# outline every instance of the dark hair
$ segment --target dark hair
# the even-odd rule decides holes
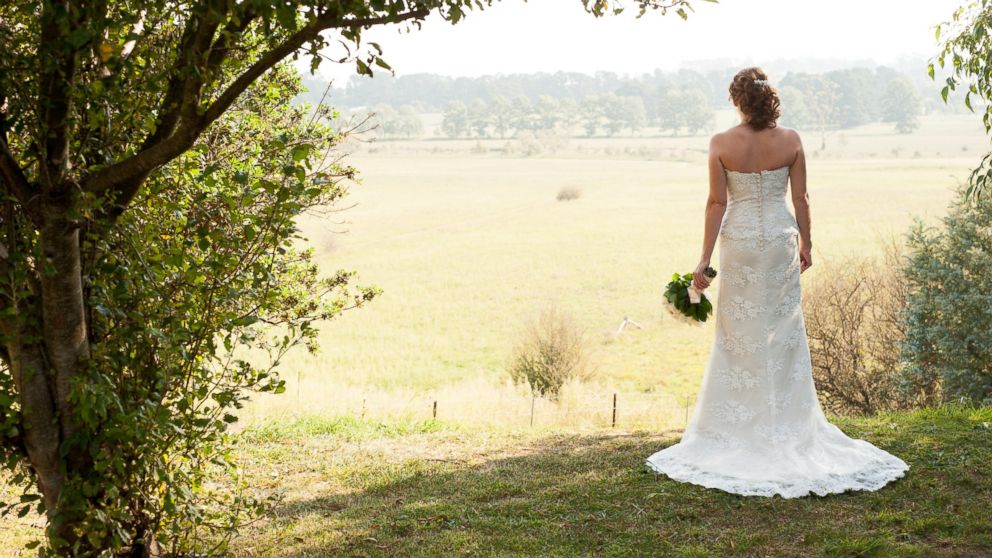
[[[729,87],[730,96],[733,102],[743,113],[749,126],[756,130],[775,127],[780,114],[780,101],[777,90],[770,85],[767,74],[760,67],[748,67],[739,71],[734,77]],[[763,79],[763,83],[754,81]]]

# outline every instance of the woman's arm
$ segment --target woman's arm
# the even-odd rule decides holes
[[[811,222],[809,198],[807,188],[805,156],[801,140],[798,133],[793,131],[797,147],[796,157],[790,171],[791,196],[800,233],[799,245],[800,267],[801,273],[812,266],[811,251]]]
[[[693,282],[697,289],[702,290],[709,286],[711,279],[702,273],[709,265],[724,215],[727,203],[727,191],[726,174],[720,158],[720,139],[723,134],[716,134],[710,140],[708,165],[709,171],[709,193],[705,209],[703,249],[699,264],[693,274]]]

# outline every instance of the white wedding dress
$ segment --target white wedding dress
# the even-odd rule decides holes
[[[789,166],[755,173],[727,171],[728,202],[719,237],[720,257],[719,284],[714,316],[716,331],[712,352],[706,367],[695,409],[680,442],[649,456],[647,466],[673,479],[743,495],[799,497],[812,493],[823,495],[851,490],[876,490],[902,475],[910,468],[904,461],[864,440],[850,438],[826,420],[817,398],[812,378],[810,357],[801,305],[797,223],[786,203]]]

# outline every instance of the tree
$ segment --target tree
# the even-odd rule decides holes
[[[488,130],[490,125],[491,115],[488,105],[481,98],[476,98],[471,101],[468,106],[467,115],[468,127],[479,137],[488,137],[489,133]]]
[[[559,100],[548,95],[542,95],[538,98],[535,110],[536,111],[535,118],[539,127],[546,130],[551,130],[555,128],[561,119]]]
[[[398,132],[408,138],[418,137],[423,135],[424,131],[424,127],[423,122],[416,108],[410,105],[401,105],[398,110],[397,117],[399,120],[399,125]]]
[[[238,496],[211,502],[201,481],[209,464],[225,464],[224,429],[249,390],[282,389],[271,369],[239,358],[243,350],[270,350],[273,367],[288,348],[312,340],[312,323],[372,297],[372,289],[346,295],[348,272],[322,282],[306,256],[292,251],[295,214],[340,197],[339,179],[355,176],[327,153],[337,136],[295,113],[276,113],[292,99],[281,92],[298,88],[276,69],[285,58],[303,53],[317,69],[329,29],[355,54],[338,62],[353,61],[359,74],[372,75],[374,67],[389,69],[377,44],[362,44],[362,31],[383,24],[419,25],[430,13],[456,24],[470,9],[487,7],[491,0],[241,2],[222,0],[77,3],[17,0],[0,5],[0,32],[6,49],[0,63],[0,293],[0,418],[5,426],[0,443],[4,465],[26,489],[21,501],[46,513],[48,544],[61,555],[159,554],[164,546],[181,549],[201,526],[238,525]],[[640,11],[673,9],[685,18],[685,0],[640,1]],[[612,11],[608,2],[583,2],[596,17]],[[258,114],[271,115],[281,128],[273,128]]]
[[[645,107],[642,98],[638,96],[620,96],[621,110],[621,120],[624,126],[631,130],[632,135],[636,133],[644,127],[647,123],[647,116]]]
[[[706,94],[701,88],[688,88],[683,91],[681,110],[682,114],[681,119],[685,127],[689,130],[690,134],[695,134],[700,131],[708,129],[713,124],[714,112],[710,105]]]
[[[904,76],[897,76],[891,80],[886,88],[881,101],[884,120],[888,122],[894,122],[899,133],[910,133],[919,127],[919,117],[922,110],[921,99],[912,82]]]
[[[931,79],[935,79],[935,61],[943,71],[948,60],[952,62],[950,73],[944,78],[945,84],[941,91],[942,98],[946,106],[949,93],[956,90],[959,85],[968,85],[963,102],[973,113],[972,95],[984,102],[983,121],[987,133],[992,133],[992,66],[988,62],[989,54],[992,50],[992,5],[986,0],[970,2],[954,11],[951,21],[939,24],[935,30],[936,41],[940,41],[944,30],[954,33],[945,38],[935,59],[931,59],[928,65],[928,72]],[[967,196],[981,196],[992,182],[992,151],[983,156],[982,160],[970,175]]]
[[[791,86],[796,88],[802,93],[806,108],[810,117],[810,123],[820,132],[821,140],[820,150],[826,149],[826,139],[829,133],[838,127],[837,103],[839,98],[836,84],[825,76],[799,73],[800,74],[790,74],[787,79],[783,80],[782,86]]]
[[[448,105],[443,115],[442,126],[442,130],[448,137],[455,138],[461,137],[469,132],[471,124],[468,109],[463,101],[451,101]]]
[[[682,109],[683,98],[681,89],[671,88],[667,88],[662,91],[657,104],[658,125],[660,129],[670,129],[673,136],[677,135],[679,130],[685,125]]]
[[[512,108],[509,101],[505,97],[497,96],[490,105],[491,116],[494,129],[501,139],[505,139],[507,133],[512,127]]]
[[[786,85],[779,88],[779,93],[781,105],[781,121],[783,125],[799,129],[803,129],[810,125],[812,120],[805,104],[802,91],[795,87]]]
[[[566,97],[559,100],[559,122],[568,134],[572,134],[574,127],[582,122],[582,115],[580,109],[579,102],[575,99],[570,97]]]
[[[658,103],[658,109],[659,127],[663,129],[671,129],[673,135],[677,135],[680,128],[687,128],[691,135],[712,125],[714,114],[704,90],[696,87],[688,87],[686,88],[670,88],[664,91]]]
[[[397,112],[393,107],[387,104],[379,104],[374,107],[372,113],[376,124],[383,138],[388,138],[398,136],[401,127]]]
[[[948,402],[963,398],[977,404],[992,403],[992,313],[989,294],[992,290],[992,243],[992,196],[981,196],[970,200],[967,188],[962,187],[941,227],[929,227],[918,220],[911,230],[908,245],[910,253],[904,269],[910,288],[904,319],[906,335],[902,348],[908,365],[902,374],[902,390],[910,396],[924,395],[926,399]]]
[[[877,107],[877,94],[879,87],[872,71],[866,68],[847,68],[826,73],[822,76],[833,83],[837,94],[836,103],[836,125],[841,128],[849,128],[873,122],[878,120],[879,114]]]
[[[582,114],[583,126],[588,137],[594,137],[599,129],[603,124],[605,117],[603,110],[603,105],[598,96],[586,96],[581,101],[580,106]]]
[[[622,99],[612,92],[597,98],[600,105],[600,110],[604,117],[604,121],[607,132],[611,136],[615,135],[621,131],[625,126],[625,107]]]
[[[540,128],[538,115],[535,111],[533,105],[528,97],[522,95],[518,95],[512,99],[511,103],[512,117],[512,127],[518,130],[535,130]]]

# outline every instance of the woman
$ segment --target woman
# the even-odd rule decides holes
[[[822,495],[850,490],[875,490],[903,475],[909,466],[905,462],[863,440],[849,438],[825,418],[815,392],[800,297],[800,274],[812,266],[809,198],[806,191],[806,168],[802,144],[797,131],[775,125],[780,113],[778,95],[762,69],[753,67],[738,71],[729,87],[730,97],[741,118],[741,124],[712,137],[709,154],[710,193],[706,209],[703,254],[693,276],[693,283],[700,291],[711,284],[704,274],[719,236],[721,285],[716,302],[716,334],[694,413],[680,442],[648,457],[647,466],[674,479],[744,495],[799,497],[812,493]],[[790,182],[794,215],[787,209],[786,194]]]

